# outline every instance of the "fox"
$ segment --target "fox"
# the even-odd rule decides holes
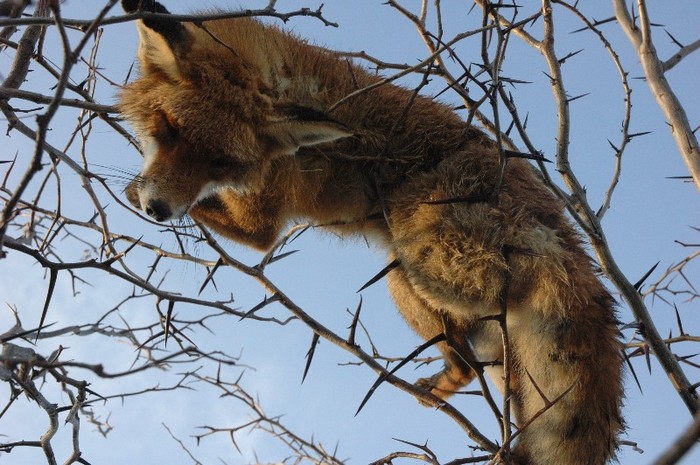
[[[121,0],[124,11],[162,13],[137,19],[139,76],[120,91],[118,108],[138,136],[144,160],[141,171],[124,190],[129,203],[159,223],[188,216],[226,238],[264,252],[273,247],[291,221],[307,220],[343,235],[366,237],[387,253],[392,269],[385,274],[391,296],[408,325],[425,341],[449,332],[449,337],[437,344],[445,365],[436,375],[416,381],[417,386],[445,401],[484,371],[503,393],[507,385],[518,433],[509,461],[519,465],[602,465],[616,458],[617,439],[622,430],[622,352],[614,299],[598,277],[593,260],[587,255],[581,234],[565,214],[565,207],[526,158],[503,157],[496,142],[479,128],[465,121],[447,104],[392,83],[335,52],[250,17],[191,22],[174,21],[161,3],[150,0]],[[504,346],[502,321],[509,336]],[[508,353],[508,380],[503,364]]]

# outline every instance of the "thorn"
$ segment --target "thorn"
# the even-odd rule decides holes
[[[690,360],[691,359],[697,357],[700,353],[694,353],[696,354],[691,354],[679,357],[679,360],[684,361]]]
[[[558,60],[558,62],[560,65],[565,63],[566,60],[575,56],[584,50],[582,49],[580,49],[574,52],[571,52],[565,56]]]
[[[509,125],[505,132],[506,135],[509,136],[510,136],[512,130],[515,126],[515,122],[516,121],[512,120]]]
[[[37,332],[37,333],[45,328],[48,328],[56,324],[56,322],[53,322],[42,327],[42,326],[16,333],[11,334],[4,337],[0,338],[0,343],[5,343],[10,341],[14,339],[21,338],[24,336]]]
[[[277,292],[270,297],[265,296],[262,302],[261,302],[245,313],[240,319],[241,320],[245,319],[252,315],[259,310],[270,304],[281,300],[281,297]]]
[[[614,21],[616,21],[616,18],[614,16],[603,20],[594,20],[592,23],[593,26],[596,27],[603,24]],[[571,34],[585,31],[589,29],[588,27],[584,27],[579,29],[570,32],[573,33]]]
[[[505,157],[514,158],[523,158],[543,162],[552,163],[552,161],[546,158],[541,152],[535,153],[527,153],[508,150],[504,150]]]
[[[629,141],[636,137],[647,135],[652,133],[652,131],[645,131],[641,132],[629,134],[628,135],[627,140]]]
[[[369,390],[363,399],[355,414],[357,416],[378,387],[399,369],[426,349],[437,343],[445,341],[447,338],[444,333],[440,333],[424,343],[412,352],[389,371],[379,376],[379,377]]]
[[[525,370],[525,371],[533,385],[533,386],[536,390],[544,402],[547,408],[552,405],[552,402],[547,398],[545,394],[540,388],[531,375],[528,370]]]
[[[621,352],[622,356],[627,364],[633,377],[638,388],[641,394],[643,394],[643,390],[640,382],[635,371],[630,359],[624,349],[622,349]]]
[[[388,274],[392,270],[400,265],[399,259],[395,259],[386,266],[378,273],[368,281],[356,292],[358,293],[362,291],[378,281]]]
[[[520,79],[510,78],[501,76],[499,77],[500,81],[512,84],[532,84],[532,81],[518,80]]]
[[[360,295],[360,299],[350,327],[350,332],[348,338],[348,343],[353,346],[356,346],[355,340],[355,336],[357,325],[359,321],[359,317],[363,302],[362,295]]]
[[[217,290],[216,285],[213,280],[214,273],[218,270],[218,269],[224,262],[222,258],[220,257],[205,279],[198,292],[198,296],[201,295],[201,294],[209,282],[211,281],[214,286],[215,290]]]
[[[679,335],[682,336],[686,334],[684,330],[682,325],[682,321],[680,317],[678,309],[675,303],[673,304],[677,323],[679,330]]]
[[[276,261],[282,260],[283,259],[293,254],[298,252],[298,250],[290,250],[292,251],[285,252],[272,257],[267,263],[270,264]]]
[[[651,364],[650,351],[649,346],[645,344],[644,347],[644,353],[647,366],[649,374],[651,375],[652,371]]]
[[[513,4],[505,4],[498,2],[500,3],[490,3],[489,6],[490,8],[497,9],[511,8],[515,9],[523,7],[521,5]]]
[[[115,262],[123,258],[132,250],[141,243],[142,236],[128,247],[123,252],[119,253],[112,257],[104,261],[102,264],[107,266],[111,266]],[[156,262],[153,266],[153,271],[155,271]],[[158,260],[162,257],[160,254]]]
[[[303,234],[308,231],[311,227],[312,226],[308,225],[299,230],[285,243],[290,244],[296,240]]]
[[[167,347],[167,343],[169,335],[171,330],[172,320],[172,313],[174,308],[175,302],[174,300],[169,300],[168,307],[166,314],[165,320],[164,337],[164,346]]]
[[[428,446],[428,440],[423,445],[405,440],[397,438],[391,438],[395,441],[414,447],[424,452],[429,455],[432,460],[432,462],[436,463],[438,462],[437,457],[431,450]]]
[[[301,382],[303,384],[310,368],[313,357],[314,356],[316,347],[319,341],[320,337],[317,333],[314,333],[312,339],[311,345],[306,355],[306,362]]]
[[[588,93],[580,94],[580,95],[573,97],[567,99],[566,102],[569,103],[589,95],[590,93],[590,92]]]
[[[44,326],[45,319],[47,315],[48,308],[54,291],[57,278],[58,270],[51,268],[49,274],[49,284],[45,301],[35,339],[35,343],[37,341],[40,335],[40,331]]]
[[[677,48],[683,48],[684,46],[683,44],[679,42],[676,38],[671,35],[672,34],[665,29],[664,30],[664,31],[666,34],[673,42],[675,44],[679,47]]]
[[[659,265],[660,261],[654,265],[643,275],[641,279],[636,282],[633,286],[638,293],[646,280],[656,268]]]
[[[491,197],[487,195],[473,195],[469,196],[457,196],[449,198],[433,200],[421,202],[422,204],[429,205],[441,205],[457,203],[478,203],[489,202],[491,199]]]

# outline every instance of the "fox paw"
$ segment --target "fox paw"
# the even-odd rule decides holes
[[[431,393],[444,401],[468,384],[475,376],[473,371],[460,368],[456,366],[447,365],[444,369],[430,377],[418,379],[415,385]],[[420,403],[425,404],[425,402]]]
[[[444,388],[446,381],[450,384],[447,378],[448,378],[445,372],[441,371],[429,377],[418,379],[415,383],[416,386],[434,395],[443,400],[447,399],[455,391],[446,391]],[[425,406],[430,406],[432,405],[419,399],[418,402]]]

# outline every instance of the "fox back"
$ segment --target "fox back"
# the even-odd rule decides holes
[[[394,300],[409,325],[426,340],[444,332],[450,335],[439,347],[445,358],[444,370],[417,383],[443,400],[472,380],[484,368],[499,387],[504,385],[502,336],[497,318],[504,310],[513,358],[508,383],[512,391],[519,438],[511,459],[518,464],[602,465],[615,455],[616,436],[623,426],[619,410],[622,396],[620,351],[612,298],[597,278],[577,232],[563,214],[563,208],[524,159],[508,159],[503,167],[497,145],[479,130],[465,123],[447,106],[403,88],[381,83],[379,78],[329,50],[311,45],[291,34],[247,18],[181,23],[163,17],[138,21],[140,77],[122,90],[119,107],[139,135],[145,160],[142,171],[125,190],[130,202],[159,222],[188,215],[226,237],[265,251],[273,245],[291,219],[304,218],[346,234],[365,234],[386,249],[394,267],[387,277]],[[151,11],[167,13],[158,2],[123,0],[126,11],[135,11],[140,2]]]

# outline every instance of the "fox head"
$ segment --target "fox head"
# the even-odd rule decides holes
[[[276,98],[277,94],[264,77],[265,65],[247,58],[252,55],[235,49],[244,45],[225,43],[225,28],[235,28],[249,19],[220,20],[198,25],[174,21],[165,16],[169,12],[154,0],[121,0],[126,12],[162,13],[160,17],[147,16],[138,20],[140,77],[121,90],[119,110],[132,125],[140,140],[144,163],[141,173],[125,189],[130,202],[158,221],[177,219],[184,215],[195,203],[222,188],[231,188],[240,192],[249,192],[261,188],[274,160],[286,156],[292,156],[300,147],[324,143],[352,135],[349,130],[320,111]],[[255,46],[256,36],[248,37],[249,46]]]

